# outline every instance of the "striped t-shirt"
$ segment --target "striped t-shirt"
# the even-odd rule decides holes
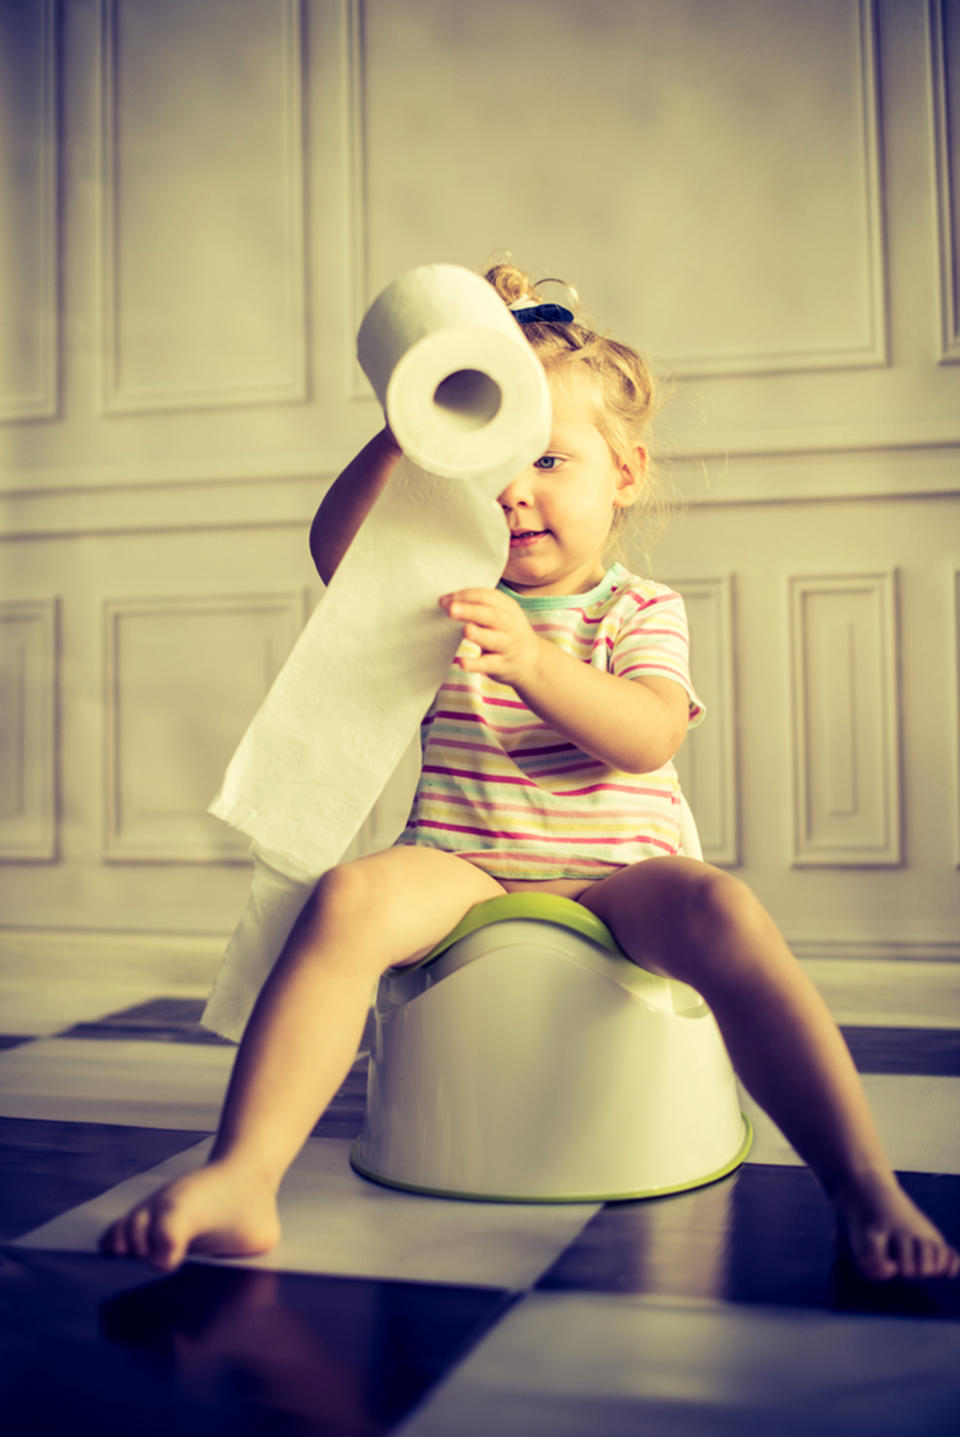
[[[398,843],[439,848],[461,856],[499,879],[600,878],[644,858],[679,852],[679,785],[673,762],[644,775],[624,773],[587,754],[529,710],[512,687],[488,675],[469,673],[453,664],[421,725],[423,765],[411,812]],[[681,597],[663,585],[631,575],[618,563],[587,593],[554,596],[518,595],[502,583],[500,587],[524,609],[534,631],[575,657],[622,678],[666,677],[680,683],[688,694],[690,725],[698,723],[705,713],[689,679],[687,614]]]

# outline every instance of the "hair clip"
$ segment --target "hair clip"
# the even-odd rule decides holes
[[[519,323],[568,323],[573,321],[574,316],[572,311],[556,303],[525,299],[514,303],[508,307]]]

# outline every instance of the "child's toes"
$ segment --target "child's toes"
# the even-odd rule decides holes
[[[946,1275],[949,1269],[949,1249],[946,1244],[931,1240],[921,1242],[920,1273],[921,1277],[933,1277]]]
[[[878,1230],[866,1232],[859,1250],[854,1251],[855,1262],[866,1276],[873,1280],[887,1280],[897,1275],[898,1265],[891,1256],[889,1246],[889,1232]]]
[[[147,1259],[150,1255],[150,1239],[151,1213],[149,1207],[143,1206],[135,1209],[129,1216],[127,1220],[127,1237],[130,1251],[136,1256],[142,1259]]]
[[[112,1224],[101,1234],[98,1246],[102,1254],[109,1256],[125,1256],[128,1250],[126,1242],[125,1229],[125,1221],[117,1221]]]
[[[960,1272],[960,1255],[947,1242],[933,1244],[932,1267],[924,1269],[924,1275],[951,1278],[956,1277]]]
[[[189,1234],[167,1213],[157,1215],[151,1226],[149,1260],[156,1267],[163,1271],[171,1271],[181,1263],[186,1254]]]

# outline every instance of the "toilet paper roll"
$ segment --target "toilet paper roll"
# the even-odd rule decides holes
[[[523,466],[541,454],[549,441],[550,403],[544,370],[524,338],[514,317],[484,279],[456,265],[440,264],[420,267],[400,277],[374,301],[361,324],[357,342],[358,358],[384,408],[400,448],[416,465],[433,474],[482,481],[486,490],[495,496]]]
[[[496,497],[549,443],[551,412],[545,372],[507,309],[486,280],[458,266],[433,264],[403,275],[374,301],[358,333],[358,356],[404,452],[233,756],[210,812],[252,837],[257,864],[249,903],[229,945],[202,1022],[236,1040],[315,880],[340,860],[399,763],[455,654],[462,633],[438,605],[440,595],[467,586],[494,586],[502,573],[508,552],[508,530]]]

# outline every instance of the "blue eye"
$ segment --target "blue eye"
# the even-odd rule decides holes
[[[534,466],[544,472],[551,472],[562,463],[562,459],[558,456],[550,454],[546,454],[536,461]]]

